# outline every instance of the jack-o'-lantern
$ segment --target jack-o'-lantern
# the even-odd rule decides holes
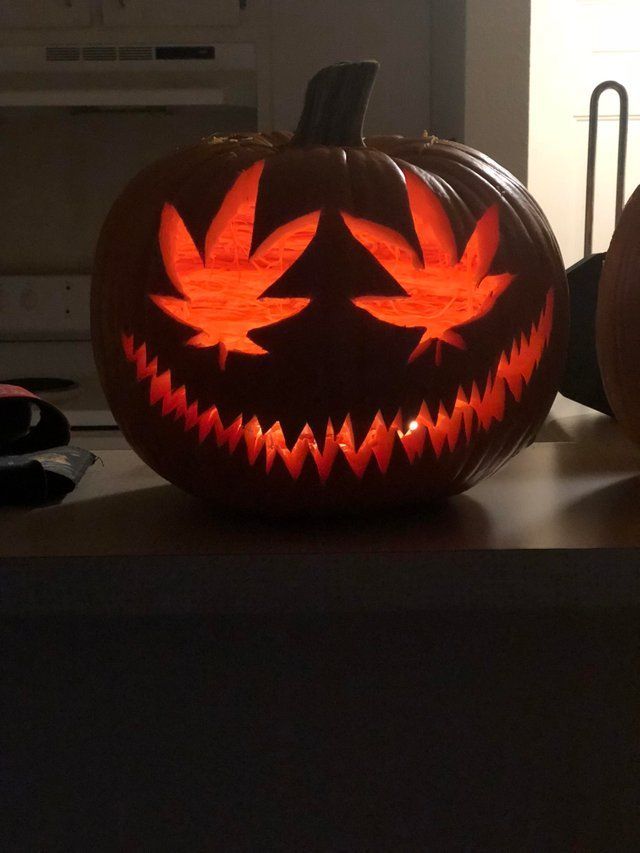
[[[296,134],[215,136],[176,153],[137,176],[114,205],[103,228],[96,259],[92,303],[94,350],[105,392],[126,438],[148,464],[173,483],[224,506],[257,508],[265,511],[346,510],[396,504],[458,492],[493,472],[531,440],[551,405],[562,369],[567,333],[567,285],[557,244],[541,211],[519,182],[487,157],[457,143],[396,137],[362,140],[362,123],[377,63],[344,63],[322,70],[310,83]]]
[[[601,277],[599,282],[596,324],[597,352],[603,386],[613,413],[623,429],[635,443],[640,443],[640,365],[638,359],[638,347],[640,338],[640,186],[627,201],[615,230],[605,258]]]

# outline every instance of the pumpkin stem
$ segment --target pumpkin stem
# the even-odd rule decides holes
[[[374,81],[379,65],[374,59],[355,62],[341,62],[321,69],[310,81],[307,87],[303,109],[297,128],[290,144],[295,146],[319,145],[364,147],[362,132],[364,119]]]

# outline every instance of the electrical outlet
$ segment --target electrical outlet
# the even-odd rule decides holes
[[[0,276],[0,341],[86,340],[90,338],[89,302],[90,286],[90,277],[86,275],[20,275],[16,276]]]

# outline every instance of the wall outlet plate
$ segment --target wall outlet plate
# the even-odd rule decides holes
[[[89,310],[90,288],[90,275],[5,275],[0,277],[0,341],[57,341],[90,339],[90,314]]]

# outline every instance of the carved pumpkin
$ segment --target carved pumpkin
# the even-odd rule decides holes
[[[598,358],[604,389],[614,415],[627,434],[636,442],[640,444],[640,406],[638,391],[640,387],[640,365],[637,357],[640,339],[640,187],[638,187],[626,203],[606,254],[599,284],[596,325]]]
[[[434,139],[362,138],[362,122],[377,63],[332,65],[311,80],[297,133],[207,138],[137,175],[115,204],[103,228],[96,257],[92,305],[95,356],[106,394],[126,438],[150,466],[181,487],[222,505],[283,512],[319,509],[349,509],[433,498],[465,489],[494,471],[531,440],[551,405],[562,369],[567,335],[567,285],[557,244],[542,213],[519,182],[490,159],[462,145]]]

